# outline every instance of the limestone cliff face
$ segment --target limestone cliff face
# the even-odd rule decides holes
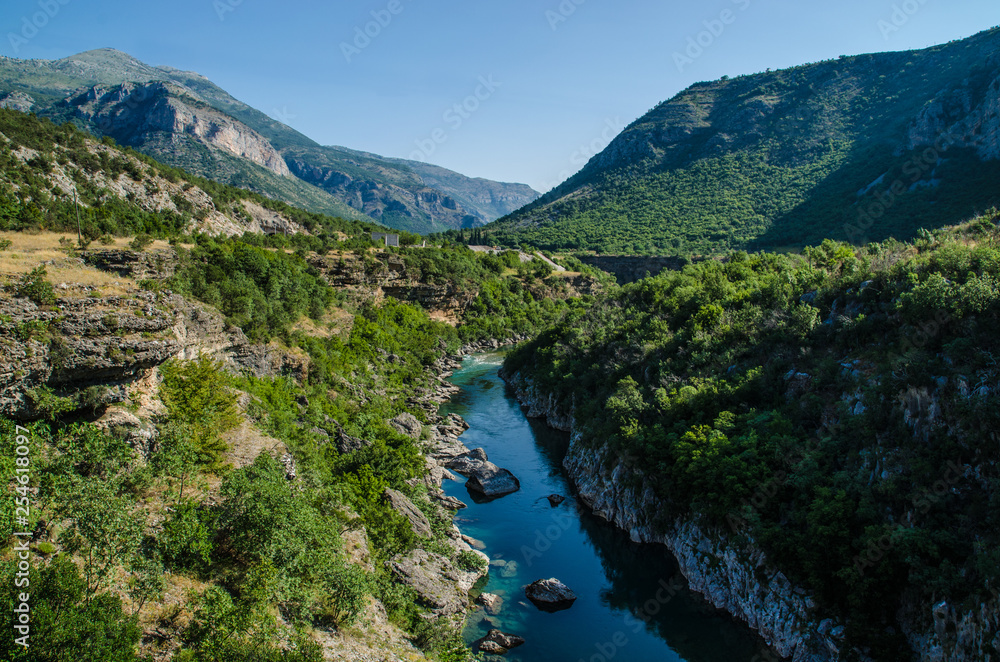
[[[380,253],[373,256],[374,260],[365,260],[353,254],[338,256],[316,256],[310,260],[310,264],[321,272],[332,286],[339,288],[349,288],[377,297],[384,295],[420,305],[430,311],[456,312],[464,309],[478,294],[474,291],[460,291],[450,282],[439,284],[424,282],[419,274],[409,273],[404,262],[400,257],[387,253]]]
[[[105,135],[110,135],[123,144],[144,144],[158,135],[163,135],[174,141],[187,136],[207,146],[253,162],[279,175],[287,177],[291,174],[283,158],[267,139],[240,122],[186,95],[184,90],[169,83],[153,82],[144,84],[130,83],[108,88],[95,85],[68,101],[78,116],[93,122]]]
[[[0,413],[19,419],[30,419],[42,413],[38,399],[39,389],[46,387],[58,395],[76,397],[80,406],[100,406],[123,400],[125,386],[143,377],[147,370],[161,364],[179,351],[180,345],[170,332],[174,316],[158,304],[154,295],[143,293],[134,298],[117,297],[60,300],[53,309],[42,309],[27,299],[0,297],[0,314],[5,331],[0,336]]]
[[[625,458],[612,457],[607,447],[589,444],[581,431],[575,430],[572,407],[541,391],[518,373],[506,374],[502,376],[513,388],[520,402],[529,408],[527,416],[546,419],[550,426],[573,433],[564,464],[582,499],[595,513],[628,532],[633,541],[665,544],[676,557],[692,589],[703,594],[708,601],[746,623],[755,630],[783,657],[798,662],[831,662],[840,659],[844,627],[817,613],[815,604],[807,592],[793,585],[752,543],[742,544],[726,531],[704,526],[696,519],[661,521],[656,514],[664,510],[648,480]]]
[[[34,98],[22,92],[14,92],[6,94],[0,94],[0,108],[11,109],[26,113],[31,111],[35,104]]]
[[[429,186],[423,186],[419,181],[403,182],[399,185],[366,177],[356,172],[350,173],[332,165],[319,165],[311,161],[308,154],[300,155],[288,153],[287,162],[293,173],[304,181],[320,188],[373,218],[403,229],[419,229],[432,222],[439,228],[471,227],[485,223],[486,219],[465,209],[455,198]]]
[[[548,394],[519,373],[501,373],[531,417],[544,418],[551,427],[573,433],[564,464],[582,499],[595,513],[628,532],[633,541],[665,544],[675,556],[692,589],[703,594],[708,601],[754,628],[780,655],[796,662],[831,662],[858,655],[857,659],[869,659],[843,646],[844,626],[820,613],[809,592],[792,584],[742,530],[739,538],[727,530],[703,525],[697,518],[662,519],[657,513],[666,512],[634,458],[613,456],[610,450],[575,428],[572,403],[561,402],[552,394]],[[972,606],[943,601],[933,605],[905,596],[898,619],[914,652],[914,659],[923,662],[986,662],[1000,660],[1000,593],[991,600]]]
[[[0,414],[23,420],[35,418],[45,413],[38,405],[39,389],[49,389],[79,408],[94,408],[123,401],[128,387],[149,377],[151,371],[172,357],[192,359],[206,352],[236,374],[248,372],[259,377],[285,375],[302,380],[309,374],[307,359],[275,345],[253,345],[239,329],[229,328],[218,311],[176,295],[140,292],[135,295],[58,300],[54,306],[41,308],[27,299],[5,296],[0,298]]]
[[[943,91],[925,106],[909,127],[907,148],[913,150],[933,145],[966,147],[974,149],[982,160],[1000,159],[1000,76],[978,84],[967,79],[961,83]]]

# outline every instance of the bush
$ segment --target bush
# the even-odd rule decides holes
[[[216,515],[210,510],[191,500],[185,500],[175,504],[169,517],[164,521],[161,534],[157,537],[158,546],[164,561],[168,567],[183,570],[198,570],[209,566],[214,545]]]
[[[21,276],[15,287],[15,296],[27,298],[38,305],[52,305],[56,299],[53,286],[47,279],[47,271],[45,266],[40,266]]]
[[[456,558],[456,563],[461,569],[472,572],[481,571],[485,570],[488,566],[487,562],[479,555],[469,550],[465,550],[458,554]]]
[[[25,649],[15,643],[13,634],[8,631],[0,640],[0,658],[16,662],[133,662],[138,660],[135,650],[141,635],[136,619],[125,614],[119,597],[106,593],[88,596],[85,584],[73,562],[65,556],[59,556],[48,565],[32,568],[30,576],[31,600],[30,648]],[[16,592],[15,583],[16,562],[5,563],[1,573],[4,588],[0,602],[5,613],[13,613]]]
[[[198,462],[215,469],[219,467],[227,447],[220,434],[234,427],[240,420],[235,395],[229,387],[229,380],[222,371],[220,365],[204,354],[192,361],[171,360],[160,367],[163,380],[160,386],[160,395],[169,412],[171,420],[186,427],[199,454]]]
[[[129,245],[132,250],[137,251],[143,251],[153,243],[153,238],[148,234],[142,233],[133,238]]]

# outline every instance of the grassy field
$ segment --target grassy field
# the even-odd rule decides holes
[[[0,251],[0,282],[6,284],[14,281],[24,274],[41,265],[46,267],[48,278],[57,288],[57,295],[61,297],[91,296],[95,287],[103,295],[123,295],[135,293],[140,288],[134,279],[100,271],[94,267],[84,264],[80,258],[70,254],[68,247],[75,245],[75,238],[62,233],[42,232],[35,234],[16,232],[0,232],[0,244],[11,242],[10,247]],[[101,249],[128,249],[131,238],[116,238],[110,245],[101,245]],[[167,241],[154,241],[146,250],[152,251],[170,248]],[[60,288],[60,284],[66,284],[66,289]]]

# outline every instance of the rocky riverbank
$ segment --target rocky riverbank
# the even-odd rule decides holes
[[[744,542],[724,530],[704,526],[695,519],[663,522],[657,520],[657,513],[663,511],[648,480],[625,458],[612,458],[606,448],[590,445],[582,432],[575,429],[572,406],[563,405],[551,394],[541,393],[533,384],[518,373],[508,374],[501,370],[501,376],[512,388],[529,417],[545,418],[550,426],[571,433],[571,442],[564,464],[583,501],[599,516],[628,532],[633,541],[664,544],[674,554],[692,590],[699,592],[714,606],[725,610],[757,631],[781,657],[797,662],[832,662],[842,658],[844,625],[822,616],[808,592],[792,584],[750,541]]]

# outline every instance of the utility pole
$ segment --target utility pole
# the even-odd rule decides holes
[[[82,233],[78,201],[77,190],[74,185],[74,202],[76,210],[76,215],[78,223],[78,245],[82,247]]]

